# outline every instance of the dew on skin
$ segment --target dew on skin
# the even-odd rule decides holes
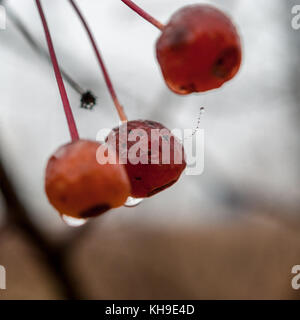
[[[62,219],[68,226],[73,227],[80,227],[87,223],[87,219],[79,219],[65,215],[62,215],[61,217]]]
[[[135,207],[141,204],[144,200],[144,198],[138,198],[128,197],[124,205],[124,207],[126,207],[130,208]]]

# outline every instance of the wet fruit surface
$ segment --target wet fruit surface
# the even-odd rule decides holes
[[[161,124],[153,121],[135,120],[137,121],[130,121],[120,127],[113,129],[107,139],[108,143],[112,145],[114,144],[121,160],[128,162],[125,166],[131,185],[131,196],[135,198],[143,198],[152,196],[174,184],[179,178],[186,166],[184,158],[184,151],[182,146],[178,139],[173,136],[170,131]]]
[[[174,14],[169,22],[164,28],[156,46],[158,60],[165,80],[170,89],[176,93],[181,94],[188,94],[194,92],[202,92],[220,87],[227,81],[233,78],[238,71],[241,63],[241,48],[240,39],[236,29],[229,17],[219,10],[213,7],[206,5],[191,5],[183,8]]]
[[[120,164],[99,164],[96,158],[96,154],[100,144],[97,142],[85,140],[79,140],[60,147],[49,160],[46,171],[45,189],[50,202],[61,214],[77,218],[87,218],[94,217],[109,210],[123,205],[130,194],[130,184],[124,166]]]

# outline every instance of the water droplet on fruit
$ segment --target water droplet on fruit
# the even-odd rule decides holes
[[[129,208],[135,207],[142,203],[144,200],[144,198],[138,198],[128,197],[127,200],[124,205],[126,207],[131,207]]]
[[[79,227],[84,225],[87,221],[87,219],[79,219],[71,217],[66,215],[62,215],[61,217],[62,219],[68,226],[73,227]]]

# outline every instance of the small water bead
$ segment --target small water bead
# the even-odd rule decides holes
[[[87,219],[79,219],[71,217],[66,215],[62,215],[61,217],[62,219],[68,226],[73,227],[80,227],[87,223]]]
[[[141,204],[144,200],[144,198],[138,198],[128,197],[128,198],[124,205],[125,207],[132,208],[137,206]]]

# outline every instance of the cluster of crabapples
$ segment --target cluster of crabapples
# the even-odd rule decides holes
[[[166,127],[157,122],[151,121],[135,120],[137,121],[127,121],[112,130],[105,143],[79,139],[61,147],[51,156],[47,166],[45,184],[46,193],[50,202],[61,214],[76,218],[88,218],[97,216],[111,209],[124,205],[128,197],[137,198],[146,198],[152,196],[174,184],[180,177],[186,166],[184,158],[179,164],[174,161],[177,152],[184,152],[181,144]],[[157,58],[161,68],[163,76],[168,87],[177,94],[189,94],[195,92],[202,92],[218,88],[227,81],[233,78],[238,71],[241,63],[241,48],[240,39],[236,29],[230,18],[218,9],[211,6],[198,4],[184,7],[175,13],[167,24],[162,28],[162,32],[156,44]],[[124,127],[128,134],[134,129],[141,129],[148,133],[147,138],[148,156],[152,158],[151,129],[157,129],[167,131],[171,158],[168,164],[161,163],[162,137],[160,137],[157,157],[158,163],[147,162],[134,164],[132,160],[124,164],[119,161],[113,164],[109,163],[99,164],[96,158],[97,151],[101,145],[107,144],[108,149],[110,138],[113,134],[116,142],[115,149],[117,159],[120,159],[121,133]],[[125,144],[128,150],[134,142],[128,140]]]

